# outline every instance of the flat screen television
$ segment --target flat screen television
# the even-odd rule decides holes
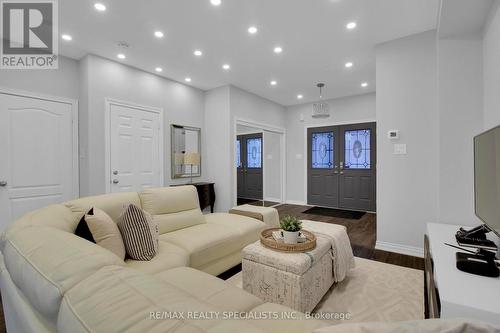
[[[479,135],[474,138],[474,179],[475,212],[476,216],[484,222],[496,235],[500,237],[500,125]]]

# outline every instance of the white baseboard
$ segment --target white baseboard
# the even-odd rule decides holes
[[[284,203],[288,204],[297,205],[308,206],[308,204],[306,202],[302,201],[286,200],[286,202]]]
[[[423,248],[409,246],[400,244],[392,243],[377,241],[375,247],[376,249],[385,251],[398,253],[422,258],[424,257],[424,253]]]

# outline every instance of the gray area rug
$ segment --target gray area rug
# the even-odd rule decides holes
[[[320,314],[328,314],[335,313],[348,314],[348,320],[331,319],[332,324],[379,321],[377,322],[389,322],[424,319],[424,275],[423,271],[378,262],[355,257],[356,267],[350,271],[346,279],[332,287],[313,312]],[[226,281],[242,289],[242,276],[240,272]]]

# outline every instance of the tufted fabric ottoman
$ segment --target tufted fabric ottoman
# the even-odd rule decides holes
[[[301,312],[311,312],[334,283],[331,250],[331,243],[327,238],[317,237],[317,246],[314,250],[303,253],[290,253],[280,252],[266,248],[258,241],[245,247],[242,252],[242,268],[243,288],[264,301],[285,305]]]

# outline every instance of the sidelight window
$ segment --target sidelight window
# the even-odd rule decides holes
[[[236,167],[238,168],[242,167],[241,162],[241,142],[238,138],[238,140],[236,140],[236,148],[235,157]]]

